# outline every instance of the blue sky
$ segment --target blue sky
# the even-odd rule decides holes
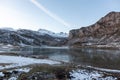
[[[59,32],[63,31],[64,32],[68,32],[69,30],[78,28],[86,26],[93,24],[108,13],[112,11],[115,11],[120,12],[120,0],[0,0],[0,27],[11,27],[15,29],[20,29],[18,28],[26,29],[37,30],[41,28],[44,29],[50,30],[55,32]]]

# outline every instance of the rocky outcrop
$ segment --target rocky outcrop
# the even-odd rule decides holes
[[[0,29],[0,44],[9,44],[17,46],[24,46],[28,45],[35,46],[40,46],[44,45],[49,46],[60,46],[65,45],[67,41],[67,37],[56,37],[58,36],[54,37],[48,34],[44,34],[44,35],[39,32],[39,31],[25,30],[27,29],[15,30],[17,31],[13,30],[5,29]]]
[[[69,33],[69,45],[74,46],[90,46],[105,47],[120,47],[119,44],[120,46],[120,12],[111,12],[108,14],[104,17],[103,17],[98,21],[94,24],[86,27],[83,27],[79,29],[71,30]]]

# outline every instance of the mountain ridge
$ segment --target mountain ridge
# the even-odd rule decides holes
[[[64,32],[57,33],[47,30],[43,29],[39,29],[38,32],[43,35],[47,34],[54,37],[68,37],[68,34],[66,33],[62,33]]]
[[[94,24],[86,27],[83,27],[79,29],[75,29],[70,31],[69,34],[69,42],[68,42],[70,46],[91,46],[100,47],[98,46],[105,47],[120,47],[120,36],[119,38],[120,32],[120,12],[111,12],[109,13],[103,17]]]
[[[34,31],[26,29],[22,29],[14,30],[10,28],[8,29],[9,28],[5,29],[7,28],[3,28],[1,29],[0,30],[0,43],[3,44],[9,44],[17,46],[24,46],[28,45],[35,46],[40,46],[44,45],[49,46],[61,46],[66,44],[67,38],[68,37],[62,36],[53,36],[49,35],[49,33],[45,32],[47,33],[43,35],[43,34],[39,32],[41,31]]]

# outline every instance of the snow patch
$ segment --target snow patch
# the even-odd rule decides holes
[[[15,69],[15,71],[24,72],[28,73],[31,69],[32,68],[21,68],[19,69]]]
[[[0,73],[0,77],[3,77],[4,75],[1,71]]]
[[[60,64],[60,62],[50,60],[46,59],[39,59],[29,58],[18,56],[10,56],[0,55],[0,63],[6,63],[11,65],[1,66],[0,65],[0,70],[5,69],[13,68],[16,67],[20,66],[24,66],[32,64],[50,64],[51,65],[56,64]]]
[[[7,80],[17,80],[17,78],[16,77],[12,77]]]
[[[14,46],[10,44],[4,45],[5,44],[0,44],[0,48],[13,48]]]
[[[78,69],[80,70],[72,70],[74,71],[70,72],[70,76],[73,78],[70,80],[117,80],[117,78],[113,78],[112,76],[104,77],[105,78],[101,77],[104,75],[102,73],[98,73],[97,71],[90,72],[86,70]]]
[[[39,35],[47,35],[45,34],[52,36],[53,37],[57,37],[59,38],[64,37],[62,38],[67,37],[68,37],[68,34],[66,33],[61,32],[59,33],[55,33],[44,29],[40,29],[37,31],[41,34]]]
[[[120,70],[116,70],[110,69],[101,68],[89,66],[86,67],[92,68],[96,70],[98,70],[106,72],[111,72],[116,73],[120,73]]]

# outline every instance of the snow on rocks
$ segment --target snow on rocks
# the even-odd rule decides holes
[[[8,49],[8,51],[14,48],[15,46],[9,44],[5,45],[4,44],[0,44],[0,52],[4,51],[4,50]]]
[[[3,77],[4,75],[1,71],[0,73],[0,77]]]
[[[32,64],[50,64],[51,65],[56,64],[60,64],[60,62],[50,60],[46,59],[39,59],[29,58],[18,56],[10,56],[0,55],[0,63],[7,64],[8,64],[10,65],[0,66],[0,70],[3,69],[13,68],[16,67],[20,66],[24,66]]]
[[[28,67],[25,68],[21,68],[10,70],[0,72],[0,80],[18,80],[18,78],[21,74],[26,73],[27,73],[32,69]],[[8,76],[10,77],[5,77]]]
[[[16,77],[12,77],[7,80],[17,80],[17,78]]]
[[[67,33],[59,32],[61,33],[56,33],[43,29],[39,29],[38,32],[42,35],[46,35],[46,34],[51,36],[54,37],[59,37],[57,38],[61,37],[59,38],[64,37],[68,37],[68,34]]]
[[[19,69],[15,69],[15,71],[23,72],[27,72],[26,73],[30,71],[32,69],[30,68],[21,68]]]
[[[111,76],[103,77],[103,74],[98,72],[99,71],[94,71],[90,72],[86,70],[82,69],[77,69],[79,70],[74,70],[71,72],[70,73],[71,78],[72,76],[71,80],[116,80],[118,79]]]
[[[120,70],[108,69],[95,67],[89,66],[86,67],[89,68],[101,71],[106,72],[119,73],[120,73]]]

